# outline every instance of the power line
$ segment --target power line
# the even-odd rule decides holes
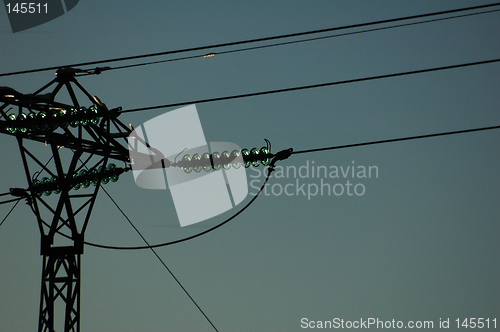
[[[272,90],[263,91],[244,94],[221,97],[204,99],[193,101],[174,103],[133,109],[121,111],[121,113],[125,113],[151,110],[163,108],[183,106],[192,104],[196,104],[227,100],[251,97],[272,94],[309,89],[338,85],[389,78],[410,75],[431,72],[479,65],[499,62],[500,58],[488,60],[453,65],[417,70],[396,73],[381,75],[331,82],[302,86]]]
[[[298,37],[302,36],[356,28],[408,20],[454,13],[465,11],[482,9],[500,5],[500,1],[496,3],[462,8],[437,12],[408,16],[397,18],[382,20],[370,22],[316,30],[312,30],[303,32],[280,35],[253,39],[202,46],[161,52],[124,57],[114,58],[110,59],[78,63],[61,66],[56,66],[0,74],[0,77],[39,72],[51,70],[56,70],[63,67],[74,67],[87,66],[105,63],[117,62],[152,57],[188,52],[219,48],[224,47],[253,43],[268,41],[286,38]]]
[[[181,239],[165,243],[153,245],[142,246],[130,247],[116,246],[112,246],[97,244],[85,241],[84,244],[91,246],[104,249],[125,250],[130,250],[151,249],[175,244],[183,242],[199,237],[212,231],[222,226],[232,220],[239,215],[244,211],[254,202],[264,189],[270,177],[270,173],[269,172],[260,189],[252,199],[240,210],[232,216],[221,223],[209,229],[191,236]]]
[[[218,331],[216,327],[193,298],[170,269],[145,238],[128,217],[115,201],[105,189],[105,188],[101,187],[106,194],[122,214],[126,218],[129,223],[147,245],[147,248],[149,248],[165,268],[185,293],[207,320],[211,325],[215,331]]]
[[[2,225],[12,212],[18,204],[20,202],[20,198],[16,203],[10,210],[3,220],[0,222],[0,226]]]
[[[0,224],[0,227],[9,216],[18,204],[19,203],[21,199],[26,198],[24,197],[18,197],[20,198],[13,199],[6,201],[0,203],[0,205],[6,203],[13,202],[17,200],[16,204],[14,205]],[[50,163],[53,158],[53,156],[49,158],[49,159],[44,166],[44,169]],[[40,172],[37,172],[37,173],[33,180],[36,180],[40,174]],[[13,194],[9,191],[8,193],[1,194],[0,196],[4,196],[6,195]]]
[[[414,140],[426,138],[436,137],[450,135],[460,134],[474,132],[490,130],[496,129],[500,129],[500,125],[496,126],[493,126],[462,130],[447,132],[437,133],[424,135],[412,136],[400,138],[383,140],[352,144],[336,146],[320,148],[312,149],[297,151],[292,152],[292,154],[299,154],[332,150],[363,146],[379,144],[394,142],[403,141]]]
[[[22,198],[23,200],[23,197],[19,197],[19,198],[12,199],[1,202],[0,201],[0,205],[3,204],[5,204],[21,200]]]
[[[443,18],[432,19],[423,21],[401,24],[385,27],[368,29],[364,30],[344,33],[318,37],[297,40],[250,47],[235,49],[226,51],[214,52],[207,54],[201,54],[170,59],[146,62],[136,64],[126,65],[115,67],[108,67],[99,69],[101,72],[115,70],[132,68],[156,64],[179,61],[183,60],[196,59],[214,56],[222,55],[261,49],[296,44],[306,42],[315,41],[333,38],[365,33],[391,29],[441,21],[478,15],[500,11],[500,8],[491,10],[473,13],[457,15]],[[79,75],[81,76],[93,75],[93,72]]]
[[[462,130],[445,132],[415,136],[411,136],[399,138],[358,143],[320,148],[296,151],[292,151],[291,154],[299,154],[332,150],[379,144],[383,144],[392,142],[405,141],[427,138],[460,134],[491,130],[496,129],[500,129],[500,125],[494,126],[477,128]],[[247,208],[259,195],[265,187],[271,174],[269,172],[264,182],[256,196],[239,211],[234,215],[220,224],[205,231],[186,238],[174,241],[152,245],[131,247],[119,246],[110,246],[92,243],[90,242],[85,242],[86,245],[105,249],[124,250],[133,250],[148,249],[167,246],[186,241],[200,236],[218,228],[231,220],[237,216]]]

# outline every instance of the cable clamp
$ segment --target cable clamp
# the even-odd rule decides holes
[[[22,197],[27,197],[28,195],[25,189],[19,188],[10,188],[10,194],[15,197],[19,197],[24,198]]]
[[[281,151],[275,154],[274,155],[272,160],[268,167],[268,171],[270,175],[274,170],[275,166],[275,162],[287,159],[290,157],[293,151],[293,148],[289,148]]]

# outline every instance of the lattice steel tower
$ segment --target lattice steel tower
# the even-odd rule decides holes
[[[33,94],[22,94],[11,88],[0,87],[0,101],[5,103],[0,108],[0,132],[17,138],[28,183],[28,189],[11,188],[11,194],[25,199],[36,216],[41,236],[41,254],[43,258],[40,306],[38,330],[51,332],[63,328],[65,332],[80,331],[80,290],[81,256],[84,250],[84,236],[100,185],[118,180],[121,173],[128,170],[129,156],[126,138],[132,130],[117,119],[121,108],[109,109],[96,97],[91,96],[76,80],[79,75],[98,74],[100,69],[85,71],[64,67],[56,72],[56,78]],[[81,99],[86,99],[81,104],[76,95]],[[111,160],[122,166],[118,168]],[[64,307],[64,313],[57,312]]]

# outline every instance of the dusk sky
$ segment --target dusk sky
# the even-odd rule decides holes
[[[372,318],[384,321],[432,321],[437,331],[440,321],[450,319],[450,330],[456,330],[456,319],[483,318],[500,324],[500,203],[500,129],[479,132],[295,155],[276,164],[283,167],[270,178],[267,188],[248,209],[227,224],[196,239],[155,250],[219,331],[303,331],[303,321],[358,321]],[[500,11],[466,17],[260,49],[221,54],[206,59],[201,55],[294,40],[364,30],[360,28],[311,36],[98,65],[111,67],[198,55],[193,59],[109,71],[77,79],[82,86],[112,108],[121,106],[125,110],[396,73],[500,58]],[[0,9],[0,73],[74,64],[337,27],[486,4],[494,1],[391,1],[381,0],[325,1],[111,1],[81,0],[71,11],[47,23],[13,34],[5,9]],[[268,138],[274,153],[287,148],[301,150],[500,125],[500,63],[496,63],[269,95],[195,104],[207,142],[231,142],[243,148],[262,148]],[[82,261],[81,286],[81,331],[215,331],[150,250],[120,251],[86,246]],[[38,325],[42,260],[37,219],[23,200],[0,227],[0,331],[34,331]],[[151,245],[191,236],[220,223],[241,209],[264,180],[263,166],[246,169],[250,195],[240,205],[216,217],[191,226],[180,227],[170,191],[138,188],[130,171],[104,187]],[[141,238],[104,192],[100,192],[85,237],[88,242],[117,246],[142,246]],[[0,193],[28,186],[17,142],[14,136],[0,135]],[[0,85],[31,94],[54,78],[54,70],[0,77]],[[136,127],[177,107],[121,114],[120,121]],[[32,141],[29,146],[48,161],[50,148]],[[0,205],[0,222],[12,208],[12,203]]]

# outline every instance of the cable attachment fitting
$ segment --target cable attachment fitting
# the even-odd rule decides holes
[[[29,205],[33,204],[30,196],[25,189],[21,188],[10,188],[10,193],[12,196],[26,199],[26,203]]]
[[[84,72],[84,70],[76,68],[66,67],[61,67],[63,68],[59,68],[56,72],[55,75],[59,77],[67,78],[76,76],[76,74],[83,72]]]
[[[270,174],[274,171],[275,165],[276,162],[279,161],[289,158],[293,151],[293,148],[289,148],[281,151],[275,154],[274,155],[272,160],[268,167],[268,174]]]
[[[15,197],[18,197],[23,198],[28,196],[28,194],[26,190],[21,188],[10,188],[10,194]]]

